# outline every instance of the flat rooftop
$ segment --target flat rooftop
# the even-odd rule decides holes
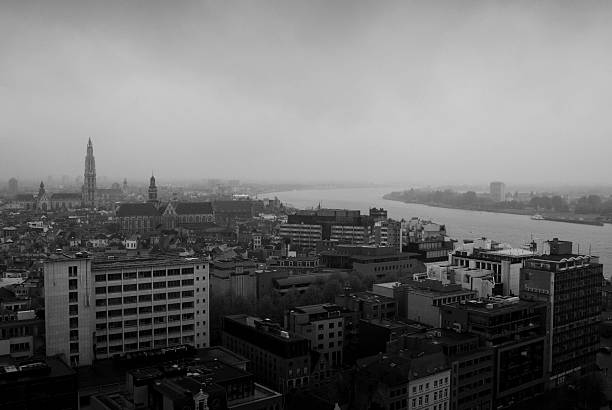
[[[92,265],[92,271],[97,271],[121,269],[167,266],[186,265],[191,265],[203,263],[205,262],[199,258],[169,257],[137,257],[109,259],[94,259]]]
[[[306,338],[298,334],[283,329],[279,324],[268,319],[263,319],[243,314],[236,315],[231,315],[224,317],[254,330],[283,342],[302,340],[306,340]],[[286,332],[287,337],[281,336],[280,331]]]
[[[365,255],[350,255],[350,258],[357,262],[382,261],[380,262],[388,261],[403,260],[417,257],[420,254],[414,253],[405,252],[396,254],[388,255],[371,255],[373,256]]]
[[[350,298],[370,302],[379,303],[383,302],[384,303],[392,303],[396,300],[391,297],[386,296],[377,294],[370,291],[365,291],[361,292],[351,293],[347,296]],[[346,297],[342,294],[338,296]]]
[[[4,365],[0,365],[0,385],[12,384],[38,380],[44,378],[54,378],[74,375],[75,371],[60,359],[56,357],[49,357],[44,360],[30,360],[19,363]]]
[[[562,262],[579,261],[590,260],[591,256],[574,254],[554,254],[552,255],[540,255],[535,257],[534,260],[540,260],[556,262]]]
[[[342,307],[334,304],[317,304],[313,305],[299,306],[292,309],[300,313],[315,314],[322,314],[332,312],[340,312],[344,310]]]
[[[493,314],[496,314],[500,312],[518,310],[536,306],[545,306],[545,302],[536,302],[521,300],[516,297],[507,297],[505,301],[501,301],[502,297],[498,297],[493,299],[475,300],[466,301],[466,303],[456,303],[448,306],[469,311]]]
[[[502,256],[519,257],[532,257],[536,255],[536,253],[520,248],[508,248],[510,249],[505,249],[493,251],[486,252],[487,254],[492,255]]]

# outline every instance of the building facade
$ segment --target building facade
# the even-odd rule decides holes
[[[330,369],[338,369],[342,366],[343,360],[344,334],[344,319],[343,315],[344,311],[340,306],[329,304],[313,305],[296,307],[286,313],[286,321],[285,326],[289,331],[306,337],[311,342],[311,348],[323,356]]]
[[[196,259],[138,258],[108,261],[94,261],[86,257],[62,257],[45,262],[46,355],[65,354],[73,366],[90,365],[94,359],[101,359],[123,355],[130,352],[182,344],[187,344],[197,347],[206,347],[209,343],[209,280],[208,265]]]
[[[234,315],[224,317],[222,336],[222,345],[227,348],[247,358],[250,362],[250,370],[255,376],[257,381],[273,389],[283,393],[309,385],[310,381],[310,370],[311,366],[309,341],[305,337],[282,330],[279,325],[270,321],[243,315]]]
[[[550,244],[551,254],[539,256],[526,262],[521,271],[521,299],[546,302],[548,309],[547,324],[547,357],[546,364],[549,381],[552,386],[563,385],[571,375],[582,375],[595,369],[596,365],[596,354],[599,347],[599,325],[602,302],[601,297],[603,278],[603,268],[596,257],[572,254],[572,242],[554,240]]]
[[[546,309],[545,303],[521,301],[518,297],[498,297],[482,301],[468,301],[463,304],[446,305],[442,307],[442,327],[460,333],[472,333],[478,337],[482,345],[493,349],[494,358],[493,395],[493,408],[506,407],[544,392],[545,382]]]

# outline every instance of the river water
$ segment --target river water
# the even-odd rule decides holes
[[[386,209],[390,218],[397,219],[419,217],[446,225],[448,236],[457,239],[473,239],[484,237],[519,247],[533,239],[540,241],[557,237],[562,240],[571,240],[574,244],[574,252],[587,254],[591,248],[591,254],[600,256],[600,262],[604,264],[604,276],[609,277],[612,272],[612,225],[596,226],[549,221],[531,220],[530,216],[432,207],[419,204],[410,204],[382,199],[383,195],[392,191],[404,190],[403,188],[390,187],[386,188],[361,188],[306,190],[280,192],[264,195],[270,198],[276,196],[283,202],[299,209],[313,208],[319,205],[326,208],[336,208],[357,209],[367,214],[370,207],[382,207]]]

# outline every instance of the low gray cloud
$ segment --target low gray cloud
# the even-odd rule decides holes
[[[512,182],[606,182],[610,174],[612,86],[611,75],[612,4],[604,1],[564,2],[427,1],[403,2],[332,1],[178,2],[125,1],[5,1],[0,4],[0,176],[80,175],[88,136],[93,138],[99,175],[142,177],[144,182],[152,169],[169,178],[237,177],[254,179],[348,180],[438,183],[481,182],[496,178]]]

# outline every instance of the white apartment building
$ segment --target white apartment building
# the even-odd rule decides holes
[[[73,366],[90,365],[93,360],[119,356],[136,351],[182,344],[188,344],[198,348],[209,346],[209,271],[208,264],[196,258],[134,258],[98,261],[87,257],[71,257],[63,255],[47,261],[44,268],[46,345],[47,355],[64,354]]]
[[[322,240],[322,225],[300,224],[281,224],[279,236],[286,238],[290,238],[293,246],[300,248],[315,248],[318,242]]]
[[[372,226],[352,225],[332,225],[330,239],[338,241],[338,243],[349,244],[362,244],[369,245],[374,239]]]
[[[423,409],[430,410],[446,410],[450,409],[449,401],[450,399],[450,375],[451,371],[449,369],[427,375],[423,377],[410,380],[408,386],[408,410],[419,410]]]

